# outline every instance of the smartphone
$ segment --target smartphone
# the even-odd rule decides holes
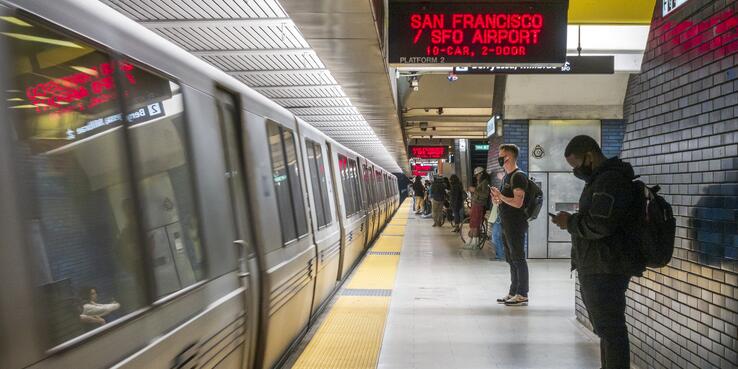
[[[555,214],[554,214],[550,212],[549,211],[548,215],[553,218],[557,215]]]

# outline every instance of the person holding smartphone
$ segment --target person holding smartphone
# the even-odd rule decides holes
[[[529,282],[529,273],[525,253],[525,235],[528,230],[528,222],[523,207],[528,181],[527,176],[518,169],[517,162],[519,148],[512,144],[502,144],[499,149],[498,162],[505,172],[501,189],[492,186],[491,193],[494,203],[499,204],[499,214],[501,221],[505,258],[510,267],[511,283],[507,296],[497,299],[498,303],[508,306],[527,306],[528,302]]]
[[[625,369],[630,367],[630,353],[625,311],[627,287],[632,276],[640,276],[645,269],[645,263],[633,235],[637,233],[638,209],[634,202],[635,194],[633,183],[635,176],[632,166],[616,157],[608,158],[604,156],[599,145],[592,137],[583,135],[572,138],[565,150],[565,159],[573,169],[573,174],[585,183],[579,202],[579,210],[575,213],[561,212],[551,215],[554,224],[572,235],[572,270],[578,270],[581,295],[594,330],[601,340],[601,368],[606,369]]]

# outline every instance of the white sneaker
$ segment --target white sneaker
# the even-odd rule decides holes
[[[508,295],[505,296],[501,298],[499,298],[495,301],[499,304],[505,304],[506,302],[507,301],[514,297],[514,296],[508,294]]]
[[[527,297],[520,295],[516,295],[504,302],[505,306],[527,306],[528,304],[528,297]]]

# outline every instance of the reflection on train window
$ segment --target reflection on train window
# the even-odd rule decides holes
[[[354,212],[361,210],[362,204],[361,195],[359,185],[359,178],[357,162],[353,159],[349,159],[350,176],[350,181],[352,188],[352,192],[353,194],[352,199],[354,202]]]
[[[307,233],[307,223],[301,188],[294,136],[290,130],[284,128],[273,122],[269,121],[267,125],[267,131],[270,148],[270,153],[272,164],[272,171],[282,232],[283,245]]]
[[[295,211],[294,215],[296,219],[297,229],[297,236],[300,237],[308,233],[307,221],[306,217],[303,193],[301,186],[300,174],[299,170],[297,150],[295,138],[291,130],[283,129],[283,141],[287,161],[288,171],[288,179],[290,186]]]
[[[133,162],[142,215],[140,219],[144,233],[144,240],[151,253],[156,296],[161,297],[191,285],[205,278],[205,266],[202,247],[200,240],[190,164],[188,160],[186,131],[183,114],[184,108],[180,85],[128,63],[128,68],[122,77],[132,84],[126,90],[125,100],[127,128],[132,146]]]
[[[344,155],[338,154],[339,166],[339,172],[341,177],[341,181],[343,193],[343,197],[346,215],[347,218],[355,213],[354,206],[353,196],[352,192],[353,187],[349,184],[350,178],[349,168],[348,163],[348,159]]]
[[[322,198],[322,205],[324,210],[325,218],[325,225],[331,224],[333,222],[328,191],[328,181],[327,172],[326,168],[325,161],[322,150],[322,146],[316,144],[315,149],[315,158],[317,165],[320,178],[320,183]]]
[[[132,178],[127,160],[123,124],[114,75],[116,70],[127,77],[119,86],[121,91],[129,91],[134,83],[148,82],[128,64],[111,61],[108,55],[74,39],[52,32],[31,21],[14,19],[3,26],[10,29],[0,35],[11,46],[10,61],[14,66],[13,86],[4,92],[13,114],[10,121],[15,134],[19,176],[24,181],[27,229],[35,262],[36,279],[43,302],[38,307],[48,319],[48,332],[44,335],[51,345],[56,345],[116,320],[146,305],[146,290],[135,204],[132,200]]]
[[[378,197],[380,200],[380,202],[384,201],[385,197],[382,192],[381,179],[382,174],[381,171],[375,171],[375,182],[378,195]]]
[[[371,185],[371,177],[372,169],[370,168],[365,164],[363,168],[363,185],[367,190],[368,204],[373,206],[374,202],[374,196],[373,189]]]
[[[313,192],[313,202],[315,205],[317,220],[317,225],[319,229],[325,226],[331,222],[331,217],[326,186],[325,169],[323,161],[321,146],[313,141],[306,140],[306,144],[307,150],[311,181]]]

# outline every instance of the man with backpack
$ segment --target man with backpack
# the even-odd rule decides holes
[[[508,306],[527,306],[528,302],[529,282],[529,273],[525,253],[525,235],[528,230],[528,216],[525,210],[526,193],[529,187],[527,175],[518,169],[517,163],[519,148],[513,144],[502,144],[499,149],[498,163],[505,171],[501,189],[492,186],[491,193],[494,203],[499,204],[499,216],[501,221],[505,258],[510,267],[511,283],[508,294],[502,298],[496,299],[498,303]]]
[[[621,369],[630,368],[629,338],[625,318],[625,296],[631,276],[640,276],[645,269],[646,261],[641,250],[640,236],[644,220],[640,214],[643,208],[632,166],[616,157],[608,159],[603,154],[600,147],[592,137],[582,135],[572,138],[565,150],[565,158],[573,170],[574,175],[586,183],[580,198],[578,212],[573,214],[561,212],[552,217],[552,222],[570,233],[572,238],[572,270],[578,270],[581,294],[595,332],[601,339],[601,357],[602,369]]]

